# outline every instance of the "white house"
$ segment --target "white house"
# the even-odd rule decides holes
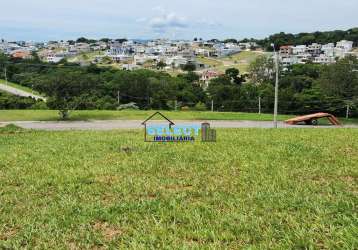
[[[173,57],[167,57],[165,61],[165,62],[167,65],[171,65],[177,68],[188,63],[188,59],[183,57],[184,56],[175,56]]]
[[[338,42],[335,49],[335,57],[343,58],[344,57],[351,51],[352,51],[353,47],[353,42],[351,41],[341,40],[343,41]]]
[[[335,47],[334,43],[330,43],[323,45],[322,48],[321,48],[325,56],[330,57],[334,57],[334,53]]]
[[[50,63],[57,63],[61,61],[64,57],[65,56],[57,55],[50,55],[46,57],[46,61]]]
[[[292,49],[292,54],[296,55],[300,55],[308,53],[307,52],[307,46],[305,45],[296,45],[298,46],[293,46]]]
[[[316,57],[315,57],[313,62],[315,63],[324,64],[330,64],[335,62],[335,61],[334,57],[328,56],[324,54],[322,54],[320,55]]]

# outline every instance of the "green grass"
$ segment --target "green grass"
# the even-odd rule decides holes
[[[26,92],[31,93],[35,95],[42,95],[36,91],[32,90],[32,89],[15,83],[11,82],[7,82],[7,86],[8,85],[14,88],[25,91]],[[2,84],[6,84],[6,81],[1,79],[0,78],[0,83]]]
[[[104,51],[95,51],[91,52],[85,52],[81,53],[78,55],[71,57],[68,58],[68,61],[74,63],[83,61],[88,62],[90,62],[94,60],[97,56],[101,56],[105,54]]]
[[[143,131],[79,132],[50,132],[19,130],[15,127],[0,129],[0,248],[9,249],[27,248],[50,249],[126,248],[139,249],[186,249],[190,248],[203,249],[357,249],[358,161],[358,130],[352,129],[295,129],[285,130],[244,129],[218,130],[218,143],[200,143],[165,144],[143,143]]]
[[[203,57],[197,57],[197,59],[199,62],[211,67],[217,67],[222,65],[224,63],[218,59]]]
[[[226,69],[231,68],[235,68],[239,69],[241,73],[243,73],[247,72],[249,64],[254,61],[257,57],[264,54],[263,52],[251,51],[243,51],[241,52],[230,56],[219,58],[215,58],[198,57],[197,59],[198,61],[212,67],[210,68],[219,72],[224,73]]]
[[[168,116],[168,118],[175,120],[257,120],[268,121],[273,119],[273,116],[269,114],[241,113],[235,112],[210,112],[188,111],[183,112],[175,111],[162,111],[163,114]],[[70,120],[125,120],[123,119],[132,120],[144,120],[155,112],[151,110],[147,111],[135,111],[131,110],[119,111],[107,111],[89,110],[87,111],[74,111],[70,113]],[[59,120],[58,111],[52,110],[0,110],[0,121],[44,121]],[[283,115],[278,118],[282,120],[287,119],[292,116]]]

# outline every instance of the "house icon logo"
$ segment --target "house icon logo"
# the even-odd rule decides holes
[[[196,124],[192,124],[180,125],[176,124],[165,116],[160,112],[156,112],[141,123],[144,127],[144,141],[147,142],[194,142],[198,138],[200,138],[200,132],[201,134],[201,142],[216,142],[216,130],[210,128],[210,123],[202,123],[201,126]],[[154,120],[153,118],[157,116],[161,117],[163,121]]]

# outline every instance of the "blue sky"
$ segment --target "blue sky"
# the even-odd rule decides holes
[[[358,0],[352,0],[268,0],[223,0],[219,1],[209,0],[132,0],[128,1],[118,0],[61,0],[57,1],[45,0],[0,0],[0,37],[9,40],[31,40],[38,41],[47,40],[74,39],[81,36],[92,38],[108,37],[113,38],[141,38],[145,39],[156,38],[189,39],[196,37],[201,37],[205,39],[218,38],[242,38],[249,37],[262,38],[270,34],[282,31],[294,33],[308,31],[346,29],[358,26]]]

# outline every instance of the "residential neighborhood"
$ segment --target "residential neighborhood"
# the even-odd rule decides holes
[[[61,41],[36,42],[26,41],[18,41],[12,42],[2,39],[0,42],[0,51],[14,58],[28,59],[37,54],[43,62],[54,63],[58,63],[62,60],[65,59],[79,63],[83,65],[91,63],[96,64],[112,64],[117,65],[123,69],[132,70],[143,68],[157,68],[158,63],[161,62],[160,69],[169,71],[180,69],[185,65],[189,63],[195,65],[195,68],[202,74],[208,70],[213,71],[210,66],[197,60],[198,57],[207,58],[211,58],[219,60],[244,51],[254,51],[263,50],[254,42],[237,42],[239,43],[228,42],[196,40],[192,41],[178,40],[160,39],[145,41],[120,39],[116,40],[87,42]],[[315,43],[308,45],[285,45],[280,47],[279,54],[280,63],[285,67],[296,64],[303,64],[309,62],[321,64],[329,64],[348,55],[358,56],[358,53],[353,51],[353,41],[342,40],[336,43],[321,44]],[[205,73],[204,79],[207,79],[208,75],[217,75],[219,72],[209,74]]]
[[[358,53],[352,52],[353,48],[353,41],[342,40],[335,44],[333,43],[323,44],[314,43],[307,46],[303,45],[292,46],[288,45],[280,47],[279,56],[280,54],[280,60],[283,66],[288,66],[296,64],[302,64],[310,62],[321,64],[326,64],[335,63],[337,59],[345,58],[348,55],[356,55],[357,57]]]

